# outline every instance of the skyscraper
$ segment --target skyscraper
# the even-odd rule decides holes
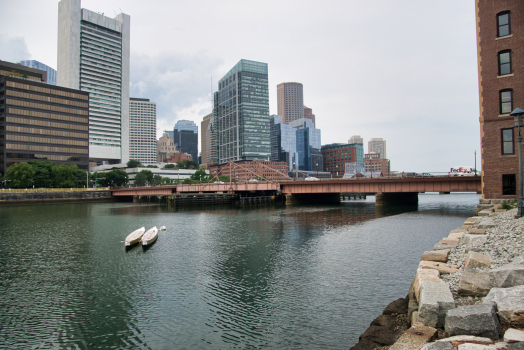
[[[56,85],[57,81],[57,71],[54,69],[38,61],[34,60],[26,60],[18,62],[24,66],[37,69],[46,71],[47,73],[47,83],[52,85]]]
[[[348,144],[359,143],[359,144],[363,144],[364,142],[363,138],[359,135],[354,135],[348,140]]]
[[[157,148],[156,141],[156,103],[152,102],[148,99],[136,98],[130,98],[130,106],[129,123],[130,127],[129,154],[129,159],[137,160],[145,165],[152,164],[157,162],[156,152]]]
[[[386,152],[386,141],[381,138],[371,138],[368,142],[368,153],[373,153],[371,152],[379,153],[380,155],[380,159],[387,159]]]
[[[174,135],[173,140],[174,144],[181,153],[186,153],[192,155],[192,161],[198,163],[198,127],[193,121],[185,120],[180,120],[175,124],[174,131]]]
[[[270,155],[269,97],[268,90],[268,67],[266,63],[251,61],[242,59],[223,77],[219,81],[219,91],[215,93],[214,114],[215,141],[217,164],[223,164],[231,161],[254,160],[267,160]]]
[[[316,125],[315,114],[313,114],[312,109],[306,106],[303,107],[304,111],[304,118],[306,118],[311,119],[314,124]]]
[[[213,157],[212,153],[213,147],[212,147],[214,143],[212,130],[213,122],[213,117],[211,113],[204,117],[201,123],[201,164],[213,164]]]
[[[290,82],[278,84],[277,87],[277,103],[278,115],[282,116],[283,123],[288,124],[292,121],[299,119],[304,117],[303,92],[303,87],[302,83]]]
[[[90,92],[89,107],[89,155],[91,161],[115,163],[126,163],[129,159],[129,126],[130,16],[122,13],[118,15],[113,19],[86,9],[81,9],[81,0],[61,0],[58,5],[58,67],[57,85]]]

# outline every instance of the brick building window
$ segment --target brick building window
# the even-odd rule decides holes
[[[500,114],[509,114],[513,110],[512,103],[512,90],[501,90],[499,94],[500,100]]]
[[[502,194],[505,195],[516,195],[516,175],[514,174],[503,174],[502,177]]]
[[[510,13],[509,11],[505,11],[498,14],[497,15],[497,35],[498,37],[502,37],[510,34]]]
[[[513,129],[511,128],[509,129],[503,129],[501,130],[502,134],[502,155],[509,155],[514,154],[514,146]]]
[[[503,75],[510,74],[511,72],[511,54],[510,50],[507,50],[499,52],[498,56],[499,70],[499,75]]]

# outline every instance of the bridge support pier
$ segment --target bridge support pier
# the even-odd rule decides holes
[[[396,193],[378,193],[375,195],[376,201],[376,205],[407,205],[418,204],[418,192],[400,192]]]
[[[321,204],[340,203],[340,193],[310,193],[306,194],[286,194],[285,199],[286,197],[286,204]]]
[[[140,196],[133,196],[133,203],[139,203],[140,202],[139,197]]]

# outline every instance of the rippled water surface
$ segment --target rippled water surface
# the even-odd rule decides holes
[[[123,203],[62,204],[0,207],[0,348],[15,349],[77,348],[158,349],[346,349],[358,342],[358,337],[389,302],[406,295],[422,253],[475,213],[479,196],[471,194],[423,194],[417,207],[375,208],[373,196],[361,201],[348,201],[336,206],[306,206],[247,209],[225,208],[175,210],[160,206]],[[126,251],[121,242],[128,233],[141,226],[155,226],[167,226],[167,231],[159,232],[158,241],[145,252],[140,245]]]

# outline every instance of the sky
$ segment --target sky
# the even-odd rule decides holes
[[[468,0],[342,0],[313,1],[307,0],[286,0],[244,1],[236,0],[151,1],[81,0],[82,7],[112,18],[122,11],[131,16],[131,97],[148,98],[157,104],[157,137],[161,136],[163,130],[171,130],[179,119],[193,120],[199,127],[203,117],[212,111],[212,92],[217,91],[217,83],[241,58],[268,63],[270,114],[277,114],[276,86],[283,82],[299,82],[303,84],[305,105],[313,109],[323,144],[346,143],[352,135],[361,135],[364,139],[364,152],[368,151],[367,142],[372,138],[384,138],[392,171],[447,172],[451,167],[475,165],[475,150],[478,154],[476,164],[480,171],[480,134],[475,12],[474,1]],[[37,60],[56,69],[58,0],[0,0],[0,60],[15,62],[28,59]]]

